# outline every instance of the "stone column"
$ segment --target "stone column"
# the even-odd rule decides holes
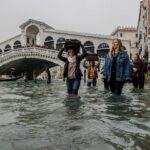
[[[46,68],[47,78],[47,83],[50,84],[51,82],[51,74],[49,68],[49,67]]]
[[[27,72],[24,72],[24,79],[26,83],[28,80],[28,76]]]
[[[20,39],[21,43],[21,44],[23,47],[26,46],[26,35],[24,31],[25,30],[22,30],[21,41]]]
[[[36,77],[36,73],[37,72],[33,71],[33,81],[36,83],[37,82]]]
[[[39,33],[40,39],[39,44],[40,46],[44,46],[44,42],[45,38],[44,40],[44,34],[43,29],[40,29]]]

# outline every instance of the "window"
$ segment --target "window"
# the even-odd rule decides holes
[[[85,48],[87,52],[92,53],[94,53],[94,49],[95,49],[94,45],[92,41],[86,41],[84,44],[84,48]]]
[[[138,35],[136,32],[136,37],[137,39]]]
[[[29,42],[29,37],[27,37],[27,42],[29,45],[30,40]]]
[[[136,49],[138,46],[138,42],[136,42]]]
[[[142,32],[140,31],[139,39],[141,40],[142,38]]]
[[[11,46],[9,44],[5,46],[5,51],[4,49],[5,52],[11,50]]]
[[[21,48],[21,42],[19,41],[15,41],[13,48],[15,49],[20,48]]]
[[[54,49],[54,41],[52,37],[50,36],[48,36],[45,40],[44,44],[45,48],[50,49]]]
[[[64,40],[66,39],[62,37],[57,40],[56,49],[58,50],[62,49],[63,46],[66,40]]]
[[[146,42],[146,36],[144,32],[143,34],[144,38],[144,42]]]
[[[101,43],[98,47],[97,52],[99,56],[103,58],[108,54],[109,50],[110,49],[108,44],[106,43]]]

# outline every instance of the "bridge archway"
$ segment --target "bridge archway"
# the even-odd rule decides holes
[[[104,58],[106,56],[110,49],[108,44],[106,43],[101,43],[98,47],[97,52],[100,57]]]
[[[66,39],[62,37],[57,40],[56,48],[57,50],[61,50],[66,40],[64,40]]]
[[[0,54],[2,54],[2,50],[0,48]]]
[[[29,26],[26,30],[26,45],[30,47],[32,47],[38,45],[39,37],[39,28],[37,26],[33,25]]]
[[[43,59],[33,58],[20,58],[16,59],[5,64],[1,66],[0,67],[0,75],[6,74],[10,74],[10,72],[11,68],[15,68],[16,75],[20,75],[26,72],[27,73],[28,73],[30,81],[31,79],[32,81],[33,73],[34,72],[35,72],[37,76],[38,75],[44,71],[47,67],[50,68],[57,66],[59,66],[57,64],[52,61],[47,60]],[[31,65],[28,65],[29,64]]]
[[[95,49],[93,42],[89,41],[86,41],[84,44],[84,48],[85,48],[87,52],[92,53],[94,53],[94,49]]]
[[[38,75],[42,72],[48,67],[49,68],[57,66],[59,66],[63,67],[64,64],[57,58],[58,52],[54,50],[46,50],[43,52],[42,50],[44,49],[37,47],[38,48],[31,47],[29,51],[29,48],[25,48],[12,52],[14,53],[9,52],[4,55],[0,61],[0,75],[5,74],[9,74],[9,72],[11,68],[15,68],[16,72],[16,75],[19,75],[26,72],[31,77],[29,77],[32,81],[33,73],[34,71],[36,75]]]
[[[13,48],[16,49],[23,47],[21,46],[21,42],[19,41],[15,41],[14,44]]]
[[[52,37],[50,36],[49,36],[47,37],[46,38],[44,43],[44,47],[48,49],[54,49],[54,41]]]
[[[11,50],[11,46],[9,44],[5,46],[4,52],[10,51]]]
[[[42,48],[36,47],[37,48],[32,47],[30,48],[25,48],[15,51],[14,49],[13,53],[9,52],[3,56],[0,60],[0,66],[2,66],[10,62],[20,59],[29,58],[30,60],[30,58],[43,60],[52,62],[58,65],[59,66],[63,66],[62,60],[61,62],[57,57],[58,53],[58,51],[52,50],[47,50]]]

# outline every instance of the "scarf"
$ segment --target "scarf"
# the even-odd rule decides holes
[[[75,63],[76,61],[76,56],[70,57],[69,55],[68,59],[69,63]]]

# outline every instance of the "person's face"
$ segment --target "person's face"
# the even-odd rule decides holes
[[[135,61],[138,60],[138,56],[136,54],[132,56],[134,57],[132,58],[134,62]]]
[[[89,63],[90,68],[91,67],[93,66],[93,62],[91,60]]]
[[[69,49],[68,52],[68,56],[73,57],[75,56],[75,53],[73,49]]]
[[[112,43],[112,48],[114,49],[118,49],[119,48],[119,44],[118,40],[114,40]]]
[[[92,64],[93,64],[91,60],[89,63],[90,68],[91,66],[92,68]]]

